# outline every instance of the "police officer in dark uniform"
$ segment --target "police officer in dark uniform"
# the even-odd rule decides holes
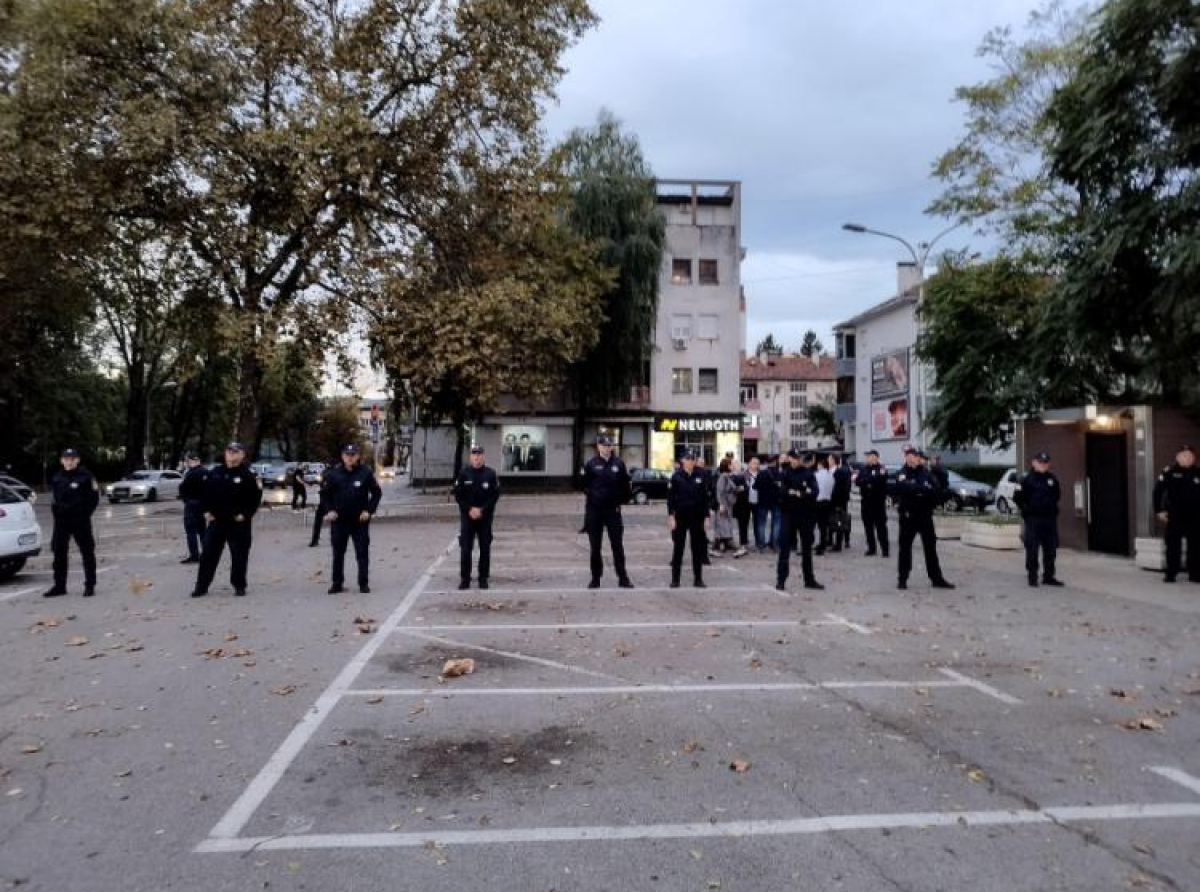
[[[603,535],[607,529],[615,569],[620,587],[630,589],[634,586],[627,573],[623,541],[623,521],[620,507],[630,499],[631,479],[624,462],[613,454],[613,444],[609,437],[600,434],[595,441],[597,454],[588,460],[581,472],[586,493],[586,509],[585,524],[589,538],[591,579],[587,588],[599,588],[603,569],[602,549]]]
[[[1196,454],[1191,446],[1185,446],[1177,453],[1175,465],[1165,469],[1159,477],[1154,490],[1154,509],[1159,518],[1166,522],[1166,569],[1165,582],[1174,583],[1182,567],[1182,540],[1186,537],[1188,544],[1187,557],[1188,577],[1191,582],[1200,582],[1200,470],[1196,465]]]
[[[453,487],[453,492],[460,509],[460,590],[469,590],[474,542],[479,541],[478,585],[481,590],[489,588],[490,551],[494,510],[500,496],[500,484],[495,471],[485,465],[485,450],[481,445],[471,447],[469,465],[461,469]]]
[[[344,563],[348,543],[353,540],[357,569],[358,586],[361,593],[369,593],[369,524],[380,503],[382,491],[372,471],[360,463],[360,453],[356,444],[347,444],[341,449],[342,463],[327,472],[321,492],[325,512],[331,523],[330,535],[333,555],[329,595],[344,592]]]
[[[239,442],[231,442],[225,449],[224,464],[218,465],[206,474],[201,487],[201,506],[207,523],[196,585],[191,597],[206,596],[227,543],[229,548],[231,563],[230,579],[236,596],[246,595],[248,559],[252,541],[251,521],[262,501],[262,485],[256,473],[245,464],[245,449]]]
[[[94,596],[97,575],[96,570],[95,541],[92,528],[91,518],[99,503],[99,487],[92,473],[81,466],[78,450],[66,447],[60,455],[62,470],[55,473],[51,481],[52,499],[51,509],[54,522],[52,537],[53,569],[53,586],[42,594],[47,598],[66,595],[69,543],[73,538],[80,553],[84,571],[84,597]]]
[[[1028,584],[1032,587],[1038,586],[1039,556],[1039,547],[1042,553],[1042,583],[1051,586],[1063,586],[1054,573],[1058,540],[1057,519],[1061,494],[1061,487],[1057,478],[1049,469],[1050,456],[1044,451],[1033,457],[1031,471],[1024,476],[1014,493],[1014,500],[1020,509],[1024,523],[1023,535],[1026,554],[1026,567],[1028,575]]]
[[[696,455],[689,450],[683,453],[680,460],[680,468],[673,473],[668,485],[667,509],[669,518],[668,522],[673,542],[671,565],[671,588],[678,588],[680,584],[683,556],[686,542],[690,538],[694,588],[704,588],[703,571],[705,548],[705,528],[710,512],[707,480],[696,464]]]
[[[879,454],[877,450],[872,449],[865,452],[866,464],[859,470],[857,481],[861,497],[861,514],[868,546],[865,556],[874,556],[877,552],[877,542],[879,551],[885,559],[889,556],[889,541],[887,521],[887,490],[888,476],[886,468],[879,462]]]
[[[840,455],[830,454],[829,461],[834,483],[833,491],[830,501],[832,512],[832,552],[839,552],[844,548],[848,550],[850,546],[851,520],[849,513],[849,505],[852,486],[852,475],[850,470],[843,462]]]
[[[183,522],[189,556],[179,562],[183,564],[200,563],[200,548],[206,527],[206,523],[201,505],[201,489],[207,472],[196,453],[190,451],[185,458],[186,469],[179,488],[179,496],[184,505]]]
[[[937,540],[933,522],[933,513],[939,501],[939,488],[936,478],[924,464],[925,455],[919,450],[911,447],[905,450],[905,466],[898,475],[896,489],[899,502],[899,589],[906,589],[912,566],[912,545],[917,536],[921,537],[927,571],[933,588],[950,589],[956,588],[943,577],[936,549]]]
[[[779,544],[776,589],[784,591],[789,574],[790,554],[798,535],[801,547],[802,571],[805,589],[819,590],[825,588],[816,580],[813,564],[814,530],[817,518],[817,498],[819,490],[814,471],[815,456],[811,451],[802,455],[793,449],[787,453],[791,466],[783,469],[781,479],[782,540]]]

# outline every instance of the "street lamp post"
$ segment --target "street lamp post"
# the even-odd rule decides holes
[[[874,229],[858,223],[844,223],[841,229],[858,234],[868,234],[890,239],[901,243],[908,251],[912,257],[916,267],[918,277],[917,288],[917,303],[918,311],[916,315],[917,340],[920,340],[922,326],[920,311],[924,296],[925,266],[934,245],[945,236],[963,224],[955,223],[945,228],[928,241],[919,243],[915,246],[907,240],[895,234]],[[927,414],[926,371],[924,361],[918,361],[918,394],[921,407],[919,433],[919,444],[923,450],[927,445],[927,439],[925,419]]]

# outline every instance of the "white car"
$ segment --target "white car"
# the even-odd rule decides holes
[[[998,512],[1002,514],[1010,514],[1018,510],[1014,497],[1021,478],[1017,469],[1013,468],[1006,471],[996,488],[996,507]]]
[[[0,581],[8,580],[20,571],[28,558],[38,554],[42,546],[42,531],[36,520],[32,505],[11,489],[0,485]]]
[[[171,470],[147,470],[134,472],[127,478],[107,486],[105,493],[111,503],[126,501],[140,501],[153,502],[161,498],[177,498],[180,484],[183,478],[181,473]]]

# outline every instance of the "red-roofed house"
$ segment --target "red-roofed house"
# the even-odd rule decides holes
[[[831,356],[808,357],[800,354],[769,353],[741,358],[741,399],[744,418],[744,456],[775,454],[792,449],[815,449],[837,446],[836,439],[813,434],[807,418],[808,407],[824,404],[832,411],[836,400],[836,366]]]

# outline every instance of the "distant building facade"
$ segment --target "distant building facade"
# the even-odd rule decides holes
[[[826,355],[810,357],[799,354],[763,353],[756,356],[744,357],[741,362],[741,396],[744,419],[744,453],[747,458],[752,455],[775,455],[793,448],[798,450],[834,448],[838,445],[837,437],[816,434],[809,423],[808,413],[811,406],[826,406],[833,414],[836,405],[837,379],[835,359]]]

